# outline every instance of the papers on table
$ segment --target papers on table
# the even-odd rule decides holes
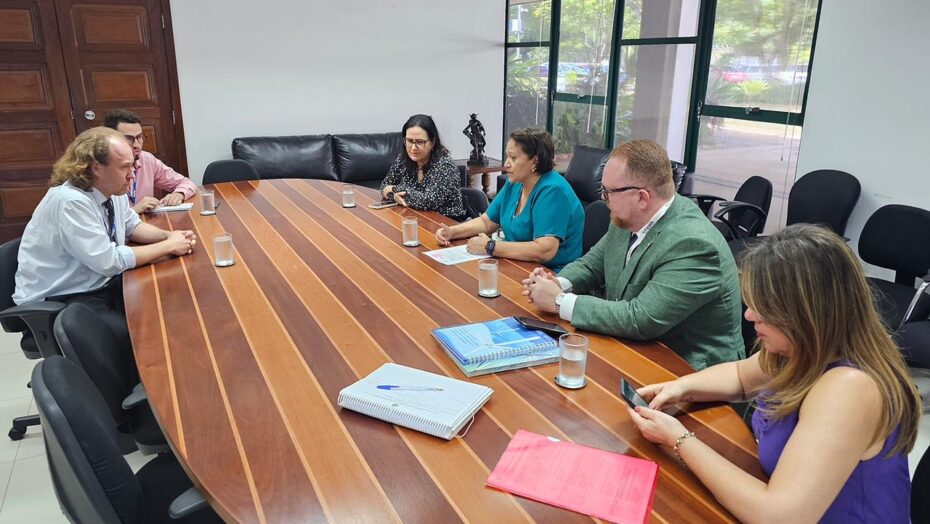
[[[148,212],[155,213],[168,212],[187,211],[191,209],[194,203],[182,203],[182,204],[171,206],[159,206],[152,209]]]
[[[424,254],[445,265],[453,265],[474,260],[489,258],[487,254],[478,255],[474,255],[467,252],[467,246],[463,244],[458,246],[424,252]]]

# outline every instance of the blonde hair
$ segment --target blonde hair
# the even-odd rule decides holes
[[[90,168],[94,162],[104,165],[108,165],[111,139],[124,140],[123,135],[112,129],[104,127],[94,127],[79,134],[53,166],[53,173],[49,182],[49,186],[57,186],[69,181],[75,186],[84,190],[90,190],[93,185],[94,176]]]
[[[790,358],[769,352],[762,345],[760,359],[761,368],[773,378],[768,387],[773,392],[766,400],[765,414],[778,419],[798,410],[805,397],[830,363],[846,359],[873,379],[880,389],[883,408],[879,426],[873,439],[885,438],[898,426],[897,439],[889,455],[911,449],[916,438],[921,402],[899,351],[879,317],[869,286],[859,263],[851,250],[841,238],[827,228],[806,224],[799,224],[785,228],[746,252],[741,261],[741,289],[744,301],[766,322],[783,332],[794,350]]]
[[[670,161],[666,152],[659,144],[651,140],[635,140],[618,145],[612,150],[610,158],[623,157],[626,162],[628,172],[637,185],[654,189],[658,195],[664,198],[671,197],[674,193],[674,184]]]

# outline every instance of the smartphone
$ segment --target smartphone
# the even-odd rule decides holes
[[[516,316],[515,320],[526,328],[539,330],[544,332],[555,338],[568,333],[567,330],[558,324],[544,321],[537,319],[528,317]]]
[[[397,201],[385,199],[378,202],[372,203],[367,207],[374,209],[383,209],[395,206],[397,205]]]
[[[629,382],[628,383],[623,377],[621,380],[620,392],[621,396],[630,406],[633,410],[637,406],[648,407],[648,403],[639,395]]]

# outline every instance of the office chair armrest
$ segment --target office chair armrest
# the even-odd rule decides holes
[[[694,201],[705,215],[709,215],[714,203],[720,201],[726,201],[726,199],[721,197],[703,194],[691,194],[686,196]]]
[[[65,308],[65,303],[50,301],[33,301],[11,307],[0,311],[0,324],[6,332],[24,332],[23,324],[31,332],[42,358],[61,353],[54,335],[53,327],[55,318]]]
[[[28,324],[31,329],[31,323],[27,319],[41,319],[44,317],[51,317],[53,320],[61,310],[65,308],[65,303],[50,301],[31,301],[26,303],[8,308],[0,311],[0,320],[11,318],[19,318]],[[3,326],[4,330],[8,332],[20,332],[20,330],[10,331],[4,323],[0,322]],[[51,321],[48,325],[51,326]]]
[[[207,507],[208,503],[196,487],[191,487],[172,501],[169,507],[169,517],[173,520],[181,519]]]
[[[142,383],[141,382],[134,387],[132,392],[122,401],[122,408],[127,411],[131,410],[140,405],[148,401],[147,394]]]
[[[717,219],[728,227],[734,239],[739,238],[744,238],[756,236],[767,215],[764,210],[755,205],[743,202],[735,201],[726,201],[721,204],[721,208],[714,214],[714,218]],[[742,234],[729,217],[737,216],[741,218],[747,212],[756,216],[755,223]]]

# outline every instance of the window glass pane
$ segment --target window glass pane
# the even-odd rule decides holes
[[[706,100],[706,104],[738,106],[755,106],[764,109],[793,112],[800,112],[812,43],[817,4],[808,0],[727,0],[718,2]]]
[[[557,169],[564,170],[571,158],[574,146],[579,145],[585,145],[597,147],[604,147],[604,141],[606,110],[606,106],[599,104],[591,104],[556,101],[553,110],[553,123],[554,129],[553,136],[555,144]]]
[[[509,4],[508,19],[508,43],[519,42],[533,42],[548,41],[550,37],[551,19],[551,0],[529,0],[523,1],[511,0]]]
[[[613,36],[613,15],[615,2],[611,0],[576,0],[562,2],[560,24],[559,61],[557,88],[561,92],[591,95],[605,95],[607,90],[607,77],[611,43]]]
[[[549,56],[549,48],[509,48],[507,52],[508,63],[507,70],[504,136],[508,136],[512,131],[528,127],[545,128],[547,116],[547,76]]]
[[[624,10],[623,30],[622,39],[677,37],[696,37],[700,10],[700,0],[626,0]]]
[[[696,46],[692,44],[658,45],[626,46],[621,48],[621,63],[617,101],[617,118],[614,145],[634,139],[651,139],[664,146],[672,160],[683,161],[691,96],[691,84]]]
[[[766,178],[773,183],[773,197],[764,232],[768,234],[783,226],[787,209],[787,198],[796,176],[798,150],[801,137],[801,127],[722,118],[702,116],[701,123],[694,181],[694,193],[714,195],[732,199],[740,185],[751,176],[756,175]]]

